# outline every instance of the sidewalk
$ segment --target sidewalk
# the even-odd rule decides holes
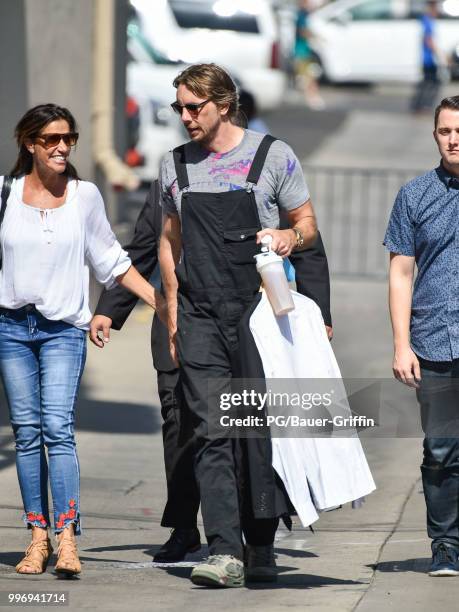
[[[0,430],[1,483],[0,516],[0,592],[67,591],[70,596],[70,610],[86,609],[176,612],[186,607],[212,612],[216,609],[235,612],[249,609],[272,612],[285,608],[300,610],[306,606],[315,611],[379,610],[383,608],[431,610],[433,600],[438,605],[450,603],[459,593],[459,582],[452,580],[430,579],[424,572],[430,548],[424,529],[424,502],[419,492],[420,439],[373,439],[363,442],[378,488],[360,510],[342,509],[324,514],[314,526],[315,534],[296,523],[292,533],[279,529],[276,545],[277,561],[280,571],[278,585],[252,585],[244,589],[210,590],[191,586],[189,562],[172,568],[153,568],[152,555],[168,536],[167,530],[159,527],[165,496],[159,405],[149,351],[149,313],[143,308],[136,309],[122,333],[113,333],[111,342],[102,352],[90,347],[79,410],[78,437],[82,476],[83,530],[80,546],[84,569],[80,580],[57,580],[50,565],[45,575],[25,578],[13,570],[27,544],[27,534],[20,522],[21,511],[9,429],[4,425]],[[390,333],[385,320],[386,287],[384,283],[333,281],[333,303],[335,315],[335,350],[347,376],[386,376],[390,361]],[[205,547],[189,561],[201,560],[206,554]]]
[[[425,525],[425,510],[420,479],[415,485],[406,502],[400,521],[382,549],[375,574],[371,585],[358,607],[356,612],[386,612],[390,610],[413,610],[458,609],[459,584],[457,579],[431,578],[426,575],[431,561],[430,550],[426,544]]]

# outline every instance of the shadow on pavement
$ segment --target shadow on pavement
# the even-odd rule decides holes
[[[292,589],[315,588],[324,586],[341,585],[347,585],[351,586],[367,584],[366,582],[355,581],[351,580],[343,580],[330,577],[310,574],[297,573],[293,574],[285,574],[285,572],[290,572],[299,568],[287,566],[277,566],[278,574],[278,582],[274,583],[247,583],[245,587],[254,590],[263,590],[267,589],[274,590],[287,588]],[[187,567],[166,567],[163,568],[168,574],[178,578],[189,579],[191,568]],[[214,590],[215,587],[195,587],[201,589],[210,589]]]
[[[9,420],[7,404],[5,395],[2,382],[0,379],[0,427],[9,425]]]
[[[154,434],[161,429],[160,407],[152,404],[142,404],[96,400],[89,398],[87,389],[83,384],[80,389],[76,412],[76,430],[122,434]],[[13,437],[11,432],[6,399],[3,388],[0,381],[0,428],[4,427],[4,435],[0,436],[0,471],[12,465],[15,460],[15,451],[10,449]]]
[[[283,571],[290,571],[296,569],[291,567],[278,567],[279,573],[278,582],[272,583],[261,583],[249,582],[244,587],[251,590],[268,590],[291,589],[306,589],[313,588],[336,585],[348,586],[367,585],[367,583],[358,581],[336,579],[331,577],[308,574],[298,573],[287,575],[279,575]],[[189,578],[190,572],[185,568],[175,568],[172,570],[168,570],[168,573],[180,578]],[[194,587],[197,589],[214,590],[214,587]]]
[[[161,426],[159,417],[160,411],[154,407],[146,404],[122,403],[85,399],[84,394],[80,394],[76,411],[76,431],[87,431],[123,434],[153,434],[160,430]]]
[[[394,561],[388,561],[377,564],[376,569],[377,571],[387,573],[394,573],[413,572],[426,574],[431,562],[431,558],[418,558]]]
[[[346,586],[369,585],[365,582],[350,580],[343,580],[330,577],[310,574],[295,573],[295,574],[279,576],[277,583],[248,583],[245,587],[254,590],[264,590],[269,589],[273,590],[284,589],[305,589],[329,586],[338,585]],[[294,568],[286,568],[289,570]]]
[[[293,558],[308,558],[319,557],[319,555],[309,551],[284,548],[280,548],[275,545],[275,553],[284,555]]]
[[[112,552],[119,551],[142,550],[146,555],[153,557],[154,555],[161,546],[161,544],[156,545],[148,544],[143,544],[121,545],[102,547],[85,548],[84,552],[89,553]]]
[[[24,556],[24,551],[17,551],[11,552],[0,552],[0,565],[3,565],[15,567]]]
[[[0,437],[0,471],[6,468],[15,463],[15,450],[6,449],[5,447],[10,445],[11,441],[12,443],[13,436],[8,435]]]
[[[7,404],[1,380],[0,381],[0,428],[4,428],[0,437],[0,471],[15,463],[15,452],[11,448],[11,444],[13,437],[9,420]]]
[[[155,544],[143,544],[121,545],[114,546],[85,548],[83,553],[103,553],[125,551],[132,551],[141,550],[147,556],[153,558],[158,551],[162,547],[163,543]],[[189,553],[183,561],[172,564],[155,564],[153,569],[172,570],[186,570],[190,570],[190,564],[194,564],[202,562],[208,555],[208,551],[207,547],[204,543],[200,550],[193,553]],[[94,562],[102,562],[119,563],[136,565],[139,561],[133,561],[117,559],[111,559],[88,557],[80,557],[84,560]]]
[[[101,552],[135,550],[143,550],[145,554],[153,556],[162,545],[146,544],[134,544],[132,545],[120,545],[88,548],[84,550],[87,552],[92,552],[96,553]],[[294,558],[317,558],[320,556],[310,551],[281,548],[275,546],[275,551],[276,555],[282,555]],[[195,558],[202,557],[202,552],[205,547],[204,543],[200,552],[195,555],[187,555],[186,560],[192,560]]]

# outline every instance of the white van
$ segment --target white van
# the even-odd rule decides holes
[[[415,82],[421,77],[421,28],[419,17],[425,5],[421,0],[337,0],[312,13],[309,22],[309,28],[315,37],[312,44],[326,79],[335,82],[355,81],[368,82],[394,81]],[[445,0],[439,2],[440,16],[437,20],[437,42],[446,57],[450,56],[459,39],[459,0]]]
[[[275,108],[281,103],[286,86],[286,77],[280,68],[278,29],[269,0],[130,0],[141,20],[143,33],[151,40],[154,47],[170,59],[188,63],[213,61],[225,67],[240,83],[242,87],[253,94],[260,110]]]

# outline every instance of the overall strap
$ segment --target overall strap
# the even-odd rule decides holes
[[[270,135],[265,135],[259,146],[252,163],[249,173],[247,177],[247,182],[253,185],[257,184],[261,174],[267,155],[272,143],[278,139]]]
[[[185,151],[185,145],[181,145],[173,150],[173,156],[177,179],[179,190],[183,191],[184,188],[189,187],[189,180],[186,166]]]
[[[12,176],[4,176],[3,184],[1,192],[0,220],[0,226],[1,226],[6,211],[7,201],[10,194],[13,178]]]

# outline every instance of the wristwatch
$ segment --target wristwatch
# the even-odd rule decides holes
[[[295,233],[296,237],[296,241],[295,248],[298,249],[302,247],[304,243],[304,238],[303,234],[298,228],[294,227],[292,228]]]

